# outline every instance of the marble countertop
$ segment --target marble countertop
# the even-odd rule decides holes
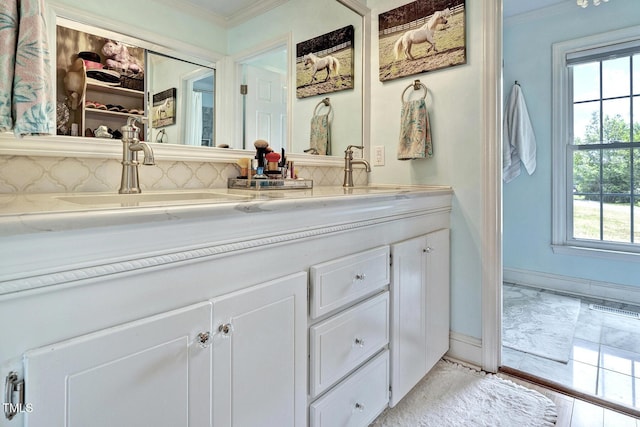
[[[320,200],[324,203],[341,202],[352,199],[373,199],[398,195],[437,194],[448,194],[452,192],[451,187],[443,186],[401,185],[372,185],[347,188],[336,186],[320,186],[310,189],[280,190],[243,190],[222,188],[169,191],[148,191],[140,194],[124,195],[113,193],[12,193],[0,194],[0,235],[15,234],[26,232],[32,227],[36,230],[46,230],[56,223],[72,220],[84,223],[95,222],[97,226],[110,218],[115,225],[120,217],[127,218],[127,222],[135,221],[135,217],[150,217],[158,214],[167,215],[173,213],[204,213],[221,212],[227,209],[250,209],[257,204],[280,202],[297,203]]]
[[[21,234],[48,231],[60,231],[107,225],[114,225],[194,217],[234,211],[250,212],[259,209],[287,209],[287,205],[344,203],[350,201],[378,200],[391,197],[406,197],[421,195],[443,195],[452,193],[451,186],[371,185],[349,188],[338,186],[320,186],[310,189],[276,190],[244,190],[223,188],[171,191],[149,191],[133,195],[120,195],[116,193],[46,193],[40,194],[20,193],[0,194],[0,237]]]

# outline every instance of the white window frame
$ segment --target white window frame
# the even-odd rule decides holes
[[[609,45],[633,41],[640,37],[640,25],[623,29],[553,44],[552,49],[552,246],[554,253],[587,256],[620,260],[625,259],[637,261],[640,257],[640,248],[636,249],[624,244],[610,242],[578,240],[569,237],[568,225],[572,220],[572,195],[569,191],[573,165],[568,146],[573,140],[572,99],[572,83],[567,65],[567,54],[589,49],[601,48]]]

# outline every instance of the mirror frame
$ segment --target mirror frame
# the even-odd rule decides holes
[[[50,0],[47,5],[47,21],[57,23],[59,18],[68,20],[99,28],[108,32],[118,33],[120,40],[139,44],[139,40],[156,40],[156,43],[147,42],[143,47],[166,53],[179,59],[200,59],[200,64],[215,67],[217,81],[233,81],[236,65],[231,57],[203,49],[154,33],[138,29],[127,35],[112,29],[120,27],[117,21],[80,11]],[[0,155],[51,157],[117,158],[121,155],[121,145],[119,141],[108,140],[97,142],[88,141],[82,137],[60,136],[28,136],[18,139],[11,133],[0,134]],[[371,61],[370,57],[371,39],[370,29],[371,23],[371,10],[358,0],[336,0],[362,17],[362,132],[363,158],[369,158],[370,124],[370,99]],[[245,158],[254,150],[248,150],[190,146],[178,144],[160,144],[154,147],[156,156],[164,160],[176,160],[194,162],[207,162],[232,163],[241,158]],[[222,135],[233,134],[230,130],[234,125],[233,103],[222,90],[216,90],[216,123]],[[301,153],[291,153],[286,156],[300,165],[323,167],[342,167],[343,156],[320,156]],[[55,40],[56,25],[48,25],[50,40]],[[53,99],[55,99],[55,85],[52,85]]]

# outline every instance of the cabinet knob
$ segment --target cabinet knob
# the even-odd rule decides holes
[[[211,339],[211,335],[209,331],[205,331],[207,332],[202,332],[198,334],[198,342],[200,346],[200,347],[205,348],[209,346]]]
[[[362,404],[358,402],[356,402],[354,408],[355,406],[355,409],[361,412],[363,412],[365,410],[365,406]]]
[[[362,338],[360,338],[356,337],[354,341],[355,345],[362,348],[365,344],[365,340]]]
[[[225,324],[221,324],[218,328],[218,332],[222,333],[223,335],[227,336],[231,333],[233,329],[231,324],[229,323]]]
[[[427,247],[424,249],[423,250],[424,253],[430,253],[434,250],[433,248],[428,246],[429,247]]]
[[[364,273],[357,273],[355,276],[355,280],[357,280],[361,281],[366,279],[366,274]]]

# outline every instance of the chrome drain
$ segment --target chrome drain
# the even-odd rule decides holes
[[[632,311],[609,307],[601,305],[595,304],[589,304],[589,309],[607,313],[636,319],[640,319],[640,313]]]

